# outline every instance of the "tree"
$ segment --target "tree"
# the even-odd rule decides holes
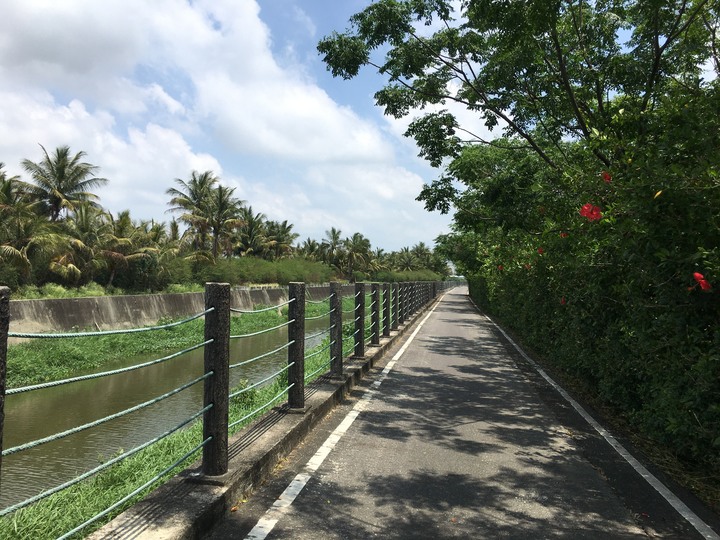
[[[417,261],[418,267],[426,269],[430,269],[432,265],[432,252],[428,246],[424,242],[420,242],[412,247],[411,251],[413,255]]]
[[[308,260],[312,261],[316,261],[321,260],[321,247],[319,243],[315,240],[310,238],[305,239],[297,250],[298,254]]]
[[[403,247],[400,251],[395,254],[394,261],[394,266],[397,271],[410,271],[418,269],[418,260],[409,247]]]
[[[698,91],[701,65],[712,57],[717,67],[717,50],[709,45],[714,42],[713,24],[717,25],[716,4],[708,0],[659,2],[605,2],[540,0],[535,2],[500,3],[490,0],[463,2],[457,14],[449,0],[379,0],[351,18],[351,30],[326,37],[317,46],[333,75],[349,79],[368,65],[387,77],[389,83],[375,94],[376,102],[387,114],[400,118],[427,107],[431,110],[413,121],[405,134],[415,139],[423,155],[436,167],[469,145],[487,144],[509,149],[532,150],[554,171],[578,166],[562,147],[563,140],[584,140],[598,167],[618,166],[631,148],[627,141],[652,136],[647,112],[655,109],[659,99],[676,80],[692,92]],[[452,103],[477,114],[488,128],[499,128],[509,140],[492,142],[459,123],[456,114],[443,107]],[[439,29],[429,36],[422,26],[432,24]],[[631,36],[624,44],[617,39],[621,32]],[[388,50],[383,60],[376,58],[379,48]]]
[[[266,227],[268,239],[272,242],[272,246],[270,250],[272,260],[290,256],[293,250],[292,243],[300,236],[292,231],[294,225],[285,220],[281,222],[272,220],[266,222]]]
[[[341,261],[343,256],[342,235],[341,231],[332,226],[331,229],[325,231],[325,237],[321,242],[321,246],[323,257],[323,261],[327,264],[341,271]]]
[[[104,178],[96,177],[95,173],[99,170],[97,166],[81,161],[86,156],[85,152],[81,151],[72,156],[69,146],[59,146],[51,156],[44,147],[40,145],[45,157],[38,163],[25,159],[22,163],[23,167],[32,177],[31,192],[42,204],[43,210],[49,217],[51,221],[57,221],[63,211],[67,213],[72,212],[79,203],[84,202],[95,204],[99,197],[88,190],[105,185],[109,181]]]
[[[351,237],[347,238],[343,241],[343,245],[345,254],[345,262],[347,266],[347,274],[350,279],[353,279],[353,275],[355,271],[366,271],[371,255],[371,242],[360,233],[354,233]]]
[[[240,209],[240,218],[242,223],[237,232],[234,244],[236,253],[241,256],[254,255],[252,256],[263,257],[272,246],[272,242],[268,237],[266,226],[266,216],[259,212],[255,214],[251,206],[245,206]]]
[[[235,230],[242,225],[243,221],[240,217],[240,209],[243,201],[233,197],[234,189],[228,188],[220,185],[212,190],[207,207],[207,221],[212,237],[212,245],[211,252],[213,260],[217,260],[221,243],[225,240],[230,238]],[[225,249],[226,253],[232,253],[231,247]]]
[[[318,47],[333,74],[352,79],[362,67],[375,68],[388,82],[375,95],[376,103],[396,118],[417,116],[406,132],[419,146],[421,155],[443,170],[439,178],[424,188],[419,197],[429,210],[455,211],[453,232],[439,239],[439,251],[450,257],[468,278],[473,298],[545,357],[581,378],[617,411],[626,413],[633,425],[655,440],[671,444],[671,453],[719,474],[716,446],[720,436],[720,370],[715,347],[720,308],[715,281],[720,281],[720,195],[717,172],[720,168],[720,91],[718,47],[720,5],[717,0],[620,1],[548,0],[521,2],[426,0],[378,0],[352,18],[350,30],[324,38]],[[480,133],[483,125],[496,131],[490,135]],[[702,68],[716,71],[707,78]]]
[[[179,220],[189,226],[193,234],[193,246],[195,250],[202,251],[208,249],[208,236],[210,232],[209,215],[209,209],[212,193],[219,181],[212,171],[206,171],[202,173],[193,170],[188,182],[178,178],[174,180],[179,188],[170,188],[165,192],[172,197],[169,202],[170,208],[168,212],[180,213]]]

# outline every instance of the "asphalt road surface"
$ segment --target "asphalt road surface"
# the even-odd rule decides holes
[[[214,540],[238,538],[269,539],[432,539],[445,538],[500,539],[717,538],[718,519],[689,496],[681,493],[693,520],[701,524],[699,531],[606,442],[497,330],[470,302],[464,287],[449,292],[412,334],[384,357],[385,369],[372,374],[311,434],[264,486],[259,487],[246,501],[241,501],[207,537]]]

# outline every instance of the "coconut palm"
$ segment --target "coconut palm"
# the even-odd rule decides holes
[[[272,246],[270,250],[272,259],[277,259],[290,256],[293,250],[292,243],[300,236],[296,233],[292,232],[293,224],[289,224],[287,220],[281,222],[275,221],[267,221],[266,227],[268,238],[272,242]]]
[[[360,233],[354,233],[352,237],[346,238],[343,242],[348,277],[352,278],[354,271],[362,271],[366,270],[370,259],[371,247],[371,242]]]
[[[260,213],[255,214],[251,206],[245,206],[240,209],[240,217],[242,223],[237,232],[235,243],[235,252],[241,256],[253,255],[254,256],[263,257],[271,247],[272,243],[268,236],[266,228],[266,218],[264,214]]]
[[[179,188],[169,188],[165,193],[171,196],[169,203],[170,207],[167,212],[180,213],[179,220],[189,226],[193,236],[193,249],[198,250],[207,250],[208,238],[210,227],[208,213],[212,193],[219,181],[212,171],[206,171],[202,173],[192,171],[190,178],[187,182],[178,178],[174,180]]]
[[[313,261],[317,261],[322,259],[321,247],[319,243],[315,240],[310,238],[305,239],[298,249],[298,253],[303,257],[308,260]]]
[[[377,272],[389,269],[389,257],[382,248],[377,248],[370,252],[370,256],[368,264],[368,270],[371,272]]]
[[[432,265],[432,251],[424,242],[420,242],[411,248],[411,252],[416,258],[418,267],[423,268],[430,268]]]
[[[57,221],[63,211],[67,217],[68,212],[72,212],[79,203],[86,202],[97,205],[98,196],[89,190],[105,185],[109,180],[95,176],[100,167],[81,161],[87,155],[81,151],[72,156],[69,146],[59,146],[51,156],[44,147],[40,145],[45,157],[38,163],[25,159],[22,163],[23,168],[30,174],[32,179],[31,190],[34,197],[41,202],[43,212],[47,214],[51,221]]]
[[[32,198],[30,185],[21,181],[18,176],[9,177],[2,169],[5,165],[0,162],[0,262],[11,265],[20,270],[25,277],[29,276],[34,256],[44,254],[52,254],[62,245],[66,243],[64,236],[59,234],[55,226],[36,211],[40,203]]]
[[[235,188],[228,188],[219,184],[212,192],[208,202],[206,217],[212,238],[212,245],[211,252],[213,260],[217,260],[220,245],[223,240],[231,237],[233,232],[241,226],[243,221],[240,216],[240,212],[242,201],[232,196]]]
[[[395,253],[394,261],[395,269],[399,271],[410,271],[418,269],[418,262],[416,257],[413,253],[409,247],[403,247],[400,251]]]
[[[340,230],[333,227],[330,229],[325,231],[326,237],[322,240],[321,245],[323,260],[326,264],[333,266],[339,270],[341,269],[343,254],[343,247]]]

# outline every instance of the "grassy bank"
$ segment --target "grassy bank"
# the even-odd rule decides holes
[[[35,539],[56,538],[89,519],[147,482],[201,443],[201,422],[196,422],[191,426],[175,433],[83,482],[0,519],[0,539],[31,538]],[[175,328],[138,334],[66,339],[40,340],[13,346],[10,351],[9,372],[13,373],[10,388],[70,376],[102,367],[102,363],[109,363],[118,357],[153,352],[165,354],[203,340],[203,320],[196,320]],[[230,423],[251,415],[231,430],[235,433],[269,408],[286,400],[286,394],[273,403],[267,403],[287,386],[286,379],[282,376],[264,386],[250,390],[230,400]],[[287,321],[287,314],[274,311],[233,317],[231,333],[236,334],[251,333]],[[134,503],[165,480],[199,457],[199,450],[175,469],[128,501],[108,516],[89,526],[75,536],[79,538],[88,534]],[[324,367],[329,361],[329,350],[324,350],[321,354],[310,356],[313,351],[307,351],[306,374],[320,369],[313,379],[325,373]],[[309,318],[327,312],[327,304],[308,304],[306,313]],[[345,356],[351,352],[353,340],[347,340],[344,347]],[[348,297],[344,310],[350,309],[353,301]],[[347,328],[344,335],[352,335],[352,330]],[[327,348],[327,341],[317,348]]]

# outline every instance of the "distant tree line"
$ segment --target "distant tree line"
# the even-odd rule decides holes
[[[6,174],[4,163],[0,163],[0,282],[13,288],[54,283],[70,288],[95,283],[110,289],[117,288],[130,291],[161,291],[171,284],[192,284],[216,278],[236,284],[339,279],[354,280],[381,277],[389,281],[408,279],[437,279],[450,273],[445,260],[422,242],[391,253],[372,248],[370,240],[358,232],[344,238],[340,230],[331,226],[322,240],[307,239],[296,246],[297,235],[288,221],[271,220],[234,195],[234,189],[224,185],[212,171],[193,171],[187,180],[175,179],[168,191],[168,212],[174,216],[169,222],[132,219],[129,209],[114,215],[102,207],[94,190],[107,184],[108,180],[99,176],[99,168],[85,161],[85,152],[72,153],[68,146],[60,146],[50,153],[42,145],[43,157],[39,162],[23,160],[22,165],[28,176],[27,180]]]

